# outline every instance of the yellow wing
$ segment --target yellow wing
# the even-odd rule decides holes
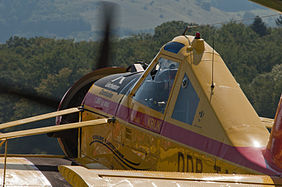
[[[7,157],[7,168],[5,180],[5,186],[70,186],[92,186],[151,186],[155,187],[159,186],[163,187],[168,186],[174,186],[178,187],[185,186],[265,186],[278,186],[282,185],[282,177],[272,177],[265,175],[253,175],[231,174],[194,173],[167,172],[149,171],[110,170],[100,169],[105,167],[101,165],[97,164],[96,169],[88,169],[82,166],[71,166],[71,161],[58,156],[20,155],[26,157],[12,157]],[[4,163],[4,157],[0,158],[0,163]],[[3,178],[0,176],[0,184],[3,184]],[[0,175],[3,176],[3,169],[0,170]],[[57,164],[65,164],[59,166],[57,171]],[[56,172],[59,170],[60,173]]]
[[[191,173],[169,172],[138,171],[112,170],[108,170],[88,169],[84,167],[80,166],[59,166],[59,171],[68,182],[73,186],[151,186],[155,187],[159,186],[163,187],[168,186],[168,187],[175,186],[179,187],[182,186],[244,186],[260,186],[267,185],[269,186],[282,185],[282,179],[278,177],[271,177],[264,175],[251,175],[229,174],[221,174],[199,173]]]
[[[194,173],[167,172],[149,171],[110,170],[100,169],[105,167],[97,165],[96,169],[88,169],[82,166],[71,166],[71,161],[55,156],[43,156],[39,157],[30,155],[26,157],[8,157],[7,162],[7,167],[5,183],[6,186],[70,186],[92,186],[151,186],[155,187],[159,186],[163,187],[167,186],[171,187],[172,186],[178,187],[185,186],[266,186],[278,186],[282,185],[282,177],[272,177],[265,175],[253,175],[231,174]],[[0,170],[0,175],[3,176],[4,169]],[[3,184],[3,178],[0,176],[0,183]],[[4,157],[0,158],[0,162],[3,163]],[[59,166],[57,171],[57,164],[65,164]],[[60,173],[56,172],[59,170]]]

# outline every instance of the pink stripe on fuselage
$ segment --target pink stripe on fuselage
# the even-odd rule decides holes
[[[163,122],[163,120],[160,120],[160,119],[146,114],[129,108],[122,105],[120,105],[117,112],[116,117],[118,117],[130,123],[138,126],[149,130],[159,134],[162,128]],[[153,122],[151,123],[149,122],[153,120]]]
[[[216,156],[235,163],[260,172],[268,174],[277,174],[266,168],[266,164],[262,152],[266,148],[242,147],[235,147],[231,146],[210,138],[180,127],[166,122],[164,122],[163,130],[160,134],[166,137],[172,139],[189,146]]]
[[[111,115],[115,115],[115,111],[117,110],[118,105],[119,104],[111,101],[112,100],[105,99],[101,97],[88,92],[86,96],[84,101],[85,105],[89,106],[96,109],[100,110]]]
[[[246,167],[266,174],[272,175],[276,175],[278,174],[267,167],[262,152],[266,148],[242,147],[234,147],[210,138],[196,133],[187,129],[182,128],[176,125],[164,121],[160,132],[149,129],[154,132],[159,133],[163,136],[171,139],[191,147],[207,153]],[[116,117],[128,122],[130,122],[130,114],[133,112],[138,112],[131,109],[125,106],[120,105],[118,109],[118,104],[110,100],[88,93],[85,100],[86,105],[97,109],[109,114],[114,115],[117,109]],[[142,117],[146,117],[155,118],[147,114],[142,113]],[[110,104],[105,104],[110,107],[104,107],[99,103],[105,103],[105,102]],[[141,127],[146,128],[143,124],[138,124],[135,122],[134,124]]]

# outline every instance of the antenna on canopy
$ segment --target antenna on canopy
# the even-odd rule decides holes
[[[213,35],[213,39],[212,48],[213,48],[212,55],[212,73],[211,76],[212,74],[211,81],[212,79],[211,88],[213,90],[215,86],[214,81],[214,55],[215,51],[214,53],[215,43],[215,38],[214,40],[215,36],[215,31]]]
[[[186,26],[186,27],[182,35],[185,36],[187,31],[188,31],[189,27],[190,26]]]
[[[187,31],[190,29],[200,27],[197,25],[188,25],[187,27],[186,25],[184,32],[183,31],[182,35],[185,36]]]

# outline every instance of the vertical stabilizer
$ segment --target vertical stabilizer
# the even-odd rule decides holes
[[[267,147],[265,156],[270,166],[271,166],[275,169],[278,169],[281,173],[282,169],[282,95],[281,95],[274,121],[274,124],[271,133],[269,141]]]

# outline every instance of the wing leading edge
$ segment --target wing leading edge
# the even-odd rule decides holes
[[[178,186],[176,187],[185,186],[207,186],[205,185],[214,186],[241,186],[246,185],[250,186],[269,185],[269,186],[282,185],[282,179],[278,177],[272,177],[265,175],[252,175],[230,174],[221,174],[199,173],[190,173],[168,172],[146,171],[106,170],[88,169],[84,167],[80,166],[59,166],[59,171],[68,182],[73,186],[155,186],[153,187],[159,186],[163,187],[168,186]]]

